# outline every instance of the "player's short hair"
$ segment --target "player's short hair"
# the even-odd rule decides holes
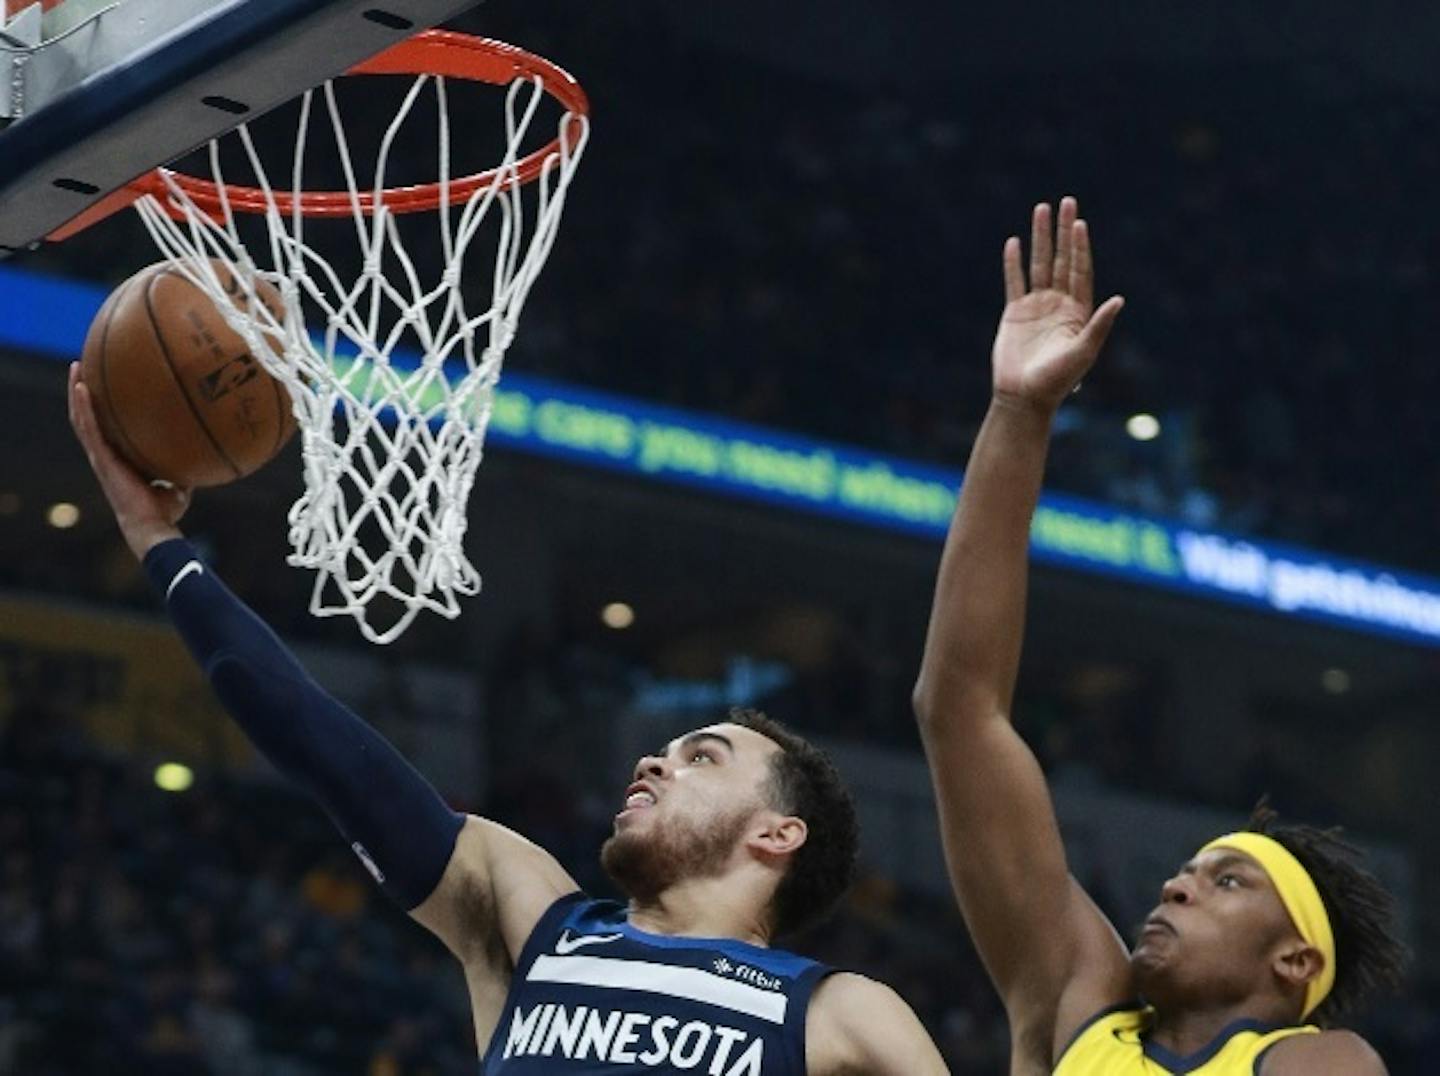
[[[1340,828],[1322,829],[1305,825],[1279,824],[1277,812],[1263,798],[1253,812],[1247,829],[1270,836],[1293,854],[1313,879],[1329,917],[1336,942],[1336,975],[1332,991],[1310,1017],[1310,1022],[1327,1028],[1362,1010],[1373,998],[1397,991],[1403,982],[1408,956],[1407,949],[1396,933],[1394,898],[1375,876],[1361,866],[1363,851],[1345,839]]]
[[[773,807],[803,819],[808,831],[806,840],[795,853],[774,895],[772,906],[774,931],[777,936],[792,934],[817,924],[830,914],[851,885],[855,875],[859,840],[858,822],[852,798],[832,760],[822,750],[757,709],[732,709],[729,721],[762,734],[782,749],[772,756],[769,789]]]

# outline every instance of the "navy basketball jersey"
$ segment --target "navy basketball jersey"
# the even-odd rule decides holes
[[[513,976],[505,1009],[481,1064],[483,1076],[520,1076],[524,1074],[608,1074],[631,1069],[713,1076],[805,1076],[805,1012],[814,987],[831,969],[806,958],[729,939],[672,937],[647,933],[629,925],[625,906],[575,893],[560,899],[543,915],[526,944]]]

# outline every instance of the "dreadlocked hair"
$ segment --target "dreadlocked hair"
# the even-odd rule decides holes
[[[858,822],[853,802],[836,767],[825,752],[759,710],[732,708],[728,720],[771,739],[781,750],[772,756],[768,791],[774,807],[804,820],[808,837],[794,854],[772,900],[772,915],[775,934],[782,937],[805,929],[825,919],[849,889],[855,875],[859,838]]]
[[[1394,899],[1375,876],[1360,865],[1364,852],[1344,838],[1340,827],[1323,829],[1305,825],[1279,824],[1277,813],[1263,797],[1254,809],[1247,829],[1271,837],[1295,856],[1313,879],[1330,920],[1336,947],[1336,972],[1333,990],[1308,1019],[1321,1027],[1331,1027],[1361,1010],[1374,997],[1396,992],[1403,982],[1409,952],[1396,934]]]

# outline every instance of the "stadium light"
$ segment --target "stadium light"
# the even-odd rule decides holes
[[[46,518],[48,524],[52,527],[58,529],[68,529],[76,525],[80,518],[80,510],[75,504],[67,502],[58,502],[53,504],[47,509]]]
[[[602,622],[608,627],[615,630],[623,630],[628,628],[634,623],[635,615],[633,608],[624,602],[612,602],[605,605],[601,611]]]
[[[1131,438],[1140,441],[1150,441],[1159,436],[1161,429],[1158,419],[1153,415],[1146,413],[1138,413],[1129,417],[1126,423],[1126,431]]]
[[[167,762],[157,766],[154,775],[154,781],[157,787],[168,792],[177,793],[186,791],[193,785],[194,777],[193,772],[189,767],[179,763]]]

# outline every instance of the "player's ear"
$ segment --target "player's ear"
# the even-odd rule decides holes
[[[787,815],[772,811],[764,811],[757,817],[757,825],[752,832],[748,842],[751,848],[766,856],[779,857],[791,854],[803,845],[808,836],[808,828],[803,819],[793,815]]]
[[[1279,980],[1289,988],[1303,990],[1306,985],[1320,974],[1324,966],[1324,957],[1318,949],[1296,937],[1284,943],[1275,954],[1272,963],[1272,969]]]

